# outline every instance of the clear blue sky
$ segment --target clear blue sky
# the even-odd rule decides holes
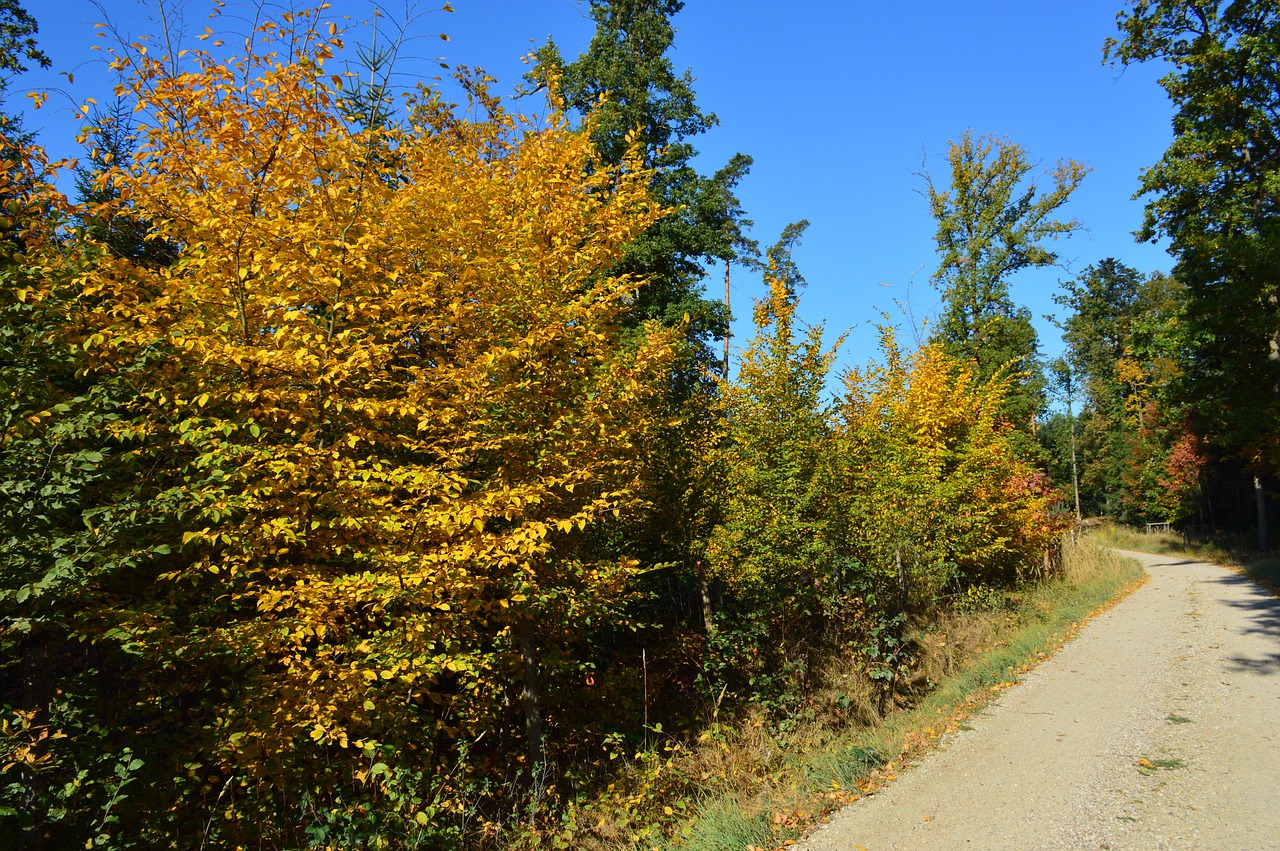
[[[1061,157],[1081,160],[1094,169],[1066,209],[1089,230],[1057,245],[1064,268],[1028,271],[1013,279],[1013,295],[1035,314],[1045,355],[1054,356],[1062,347],[1056,330],[1040,317],[1057,309],[1051,300],[1059,282],[1110,255],[1146,273],[1171,267],[1162,246],[1136,244],[1131,233],[1141,225],[1142,202],[1132,200],[1141,168],[1154,164],[1170,141],[1170,109],[1153,68],[1114,69],[1101,64],[1101,50],[1124,0],[1074,0],[1070,3],[1017,0],[909,0],[898,4],[818,0],[690,0],[676,18],[675,67],[693,70],[700,106],[720,118],[720,126],[695,141],[704,171],[714,171],[740,150],[756,160],[739,193],[761,245],[771,244],[786,223],[803,218],[813,223],[795,257],[809,283],[800,312],[810,323],[825,322],[829,337],[850,330],[840,363],[857,365],[874,355],[880,310],[904,323],[898,304],[909,305],[916,322],[936,314],[939,296],[927,281],[935,266],[932,220],[919,190],[921,161],[945,185],[947,143],[966,129],[1009,136],[1048,168]],[[483,67],[499,79],[498,91],[514,90],[525,68],[520,58],[551,36],[568,59],[585,49],[594,29],[584,0],[452,0],[455,13],[426,13],[414,28],[425,36],[413,46],[422,59],[404,68],[427,77],[441,72],[431,59]],[[29,73],[15,83],[10,106],[28,89],[44,86],[68,89],[73,98],[110,98],[111,79],[94,45],[92,25],[104,16],[89,0],[29,0],[25,4],[40,22],[40,43],[55,61],[50,73]],[[57,99],[27,120],[53,154],[76,155],[72,112]],[[750,300],[763,292],[759,278],[734,270],[735,342],[743,343],[750,332]],[[152,31],[146,6],[136,0],[103,0],[106,13],[132,36]],[[198,33],[205,24],[206,0],[185,3],[186,28]],[[334,13],[365,19],[370,7],[360,0],[334,0]],[[710,295],[723,296],[722,274],[716,270],[707,281]],[[391,13],[403,12],[403,0],[383,0]],[[74,71],[72,87],[59,73]]]

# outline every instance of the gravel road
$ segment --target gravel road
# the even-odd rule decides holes
[[[1055,656],[1030,673],[936,751],[879,791],[836,814],[801,846],[812,851],[914,849],[1261,849],[1280,847],[1280,602],[1251,582],[1218,566],[1127,552],[1145,566],[1151,580],[1110,611],[1095,619]]]

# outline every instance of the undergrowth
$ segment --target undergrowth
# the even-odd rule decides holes
[[[509,847],[569,847],[588,850],[676,848],[715,851],[776,848],[802,835],[826,814],[870,792],[933,745],[1066,640],[1088,616],[1140,581],[1140,568],[1087,538],[1065,544],[1062,570],[1048,582],[1034,582],[979,604],[937,614],[927,623],[912,624],[907,636],[913,651],[887,702],[882,684],[871,675],[864,656],[852,652],[831,657],[813,674],[815,685],[787,718],[755,707],[732,723],[713,719],[693,742],[657,735],[646,748],[611,755],[621,768],[605,792],[569,804],[554,825],[544,824],[521,836],[509,836]]]

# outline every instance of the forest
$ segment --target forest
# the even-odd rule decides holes
[[[709,174],[695,168],[695,140],[713,124],[671,57],[681,0],[589,0],[596,35],[576,59],[549,42],[536,51],[527,82],[538,96],[510,102],[481,72],[458,71],[460,106],[427,82],[405,93],[391,85],[392,50],[364,49],[359,78],[334,69],[362,33],[321,6],[264,16],[241,41],[201,36],[168,53],[154,44],[112,43],[118,88],[83,106],[82,156],[54,162],[11,104],[24,70],[47,63],[35,21],[18,0],[0,0],[0,405],[0,846],[15,848],[398,848],[665,847],[676,844],[697,778],[674,777],[679,753],[752,723],[784,734],[814,709],[835,665],[858,676],[874,699],[846,723],[870,723],[907,699],[924,626],[959,612],[998,611],[1018,590],[1060,581],[1063,542],[1089,517],[1270,551],[1280,462],[1280,195],[1280,8],[1259,0],[1140,0],[1118,11],[1116,36],[1098,49],[1115,66],[1166,63],[1174,142],[1140,177],[1147,210],[1140,237],[1169,240],[1172,268],[1160,273],[1101,257],[1060,288],[1063,356],[1045,360],[1029,313],[1009,292],[1014,273],[1056,264],[1055,240],[1083,227],[1063,210],[1089,168],[1069,159],[1045,170],[1013,139],[956,128],[945,167],[919,186],[936,227],[935,286],[943,309],[916,346],[885,318],[873,362],[836,371],[834,349],[797,315],[807,284],[793,254],[809,223],[799,220],[762,248],[735,193],[752,164],[742,153]],[[755,275],[754,336],[728,347],[729,306],[707,290],[729,263]],[[593,802],[605,797],[630,820],[620,839],[589,838]]]

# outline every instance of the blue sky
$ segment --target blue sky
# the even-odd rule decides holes
[[[1108,256],[1147,272],[1170,269],[1163,246],[1136,244],[1131,233],[1141,225],[1142,202],[1133,200],[1141,169],[1154,163],[1169,144],[1171,110],[1153,68],[1115,69],[1101,64],[1101,50],[1124,0],[1074,0],[1070,3],[1018,0],[905,0],[897,4],[825,0],[689,0],[676,19],[676,69],[692,69],[701,108],[718,115],[720,126],[695,140],[704,172],[714,171],[740,150],[756,161],[739,194],[761,244],[770,245],[788,222],[807,218],[812,224],[795,257],[809,283],[799,312],[810,323],[824,322],[830,337],[849,331],[839,363],[861,364],[876,353],[875,324],[884,310],[912,338],[906,305],[916,325],[937,313],[938,295],[927,281],[936,264],[932,221],[919,190],[921,162],[944,185],[947,143],[967,129],[1010,137],[1048,168],[1061,157],[1083,161],[1093,169],[1066,209],[1089,230],[1055,245],[1064,267],[1026,271],[1013,278],[1013,296],[1034,313],[1046,356],[1062,350],[1057,331],[1041,316],[1057,309],[1051,299],[1059,283]],[[406,73],[430,77],[441,72],[432,59],[483,67],[499,80],[498,91],[514,90],[525,68],[520,58],[551,36],[568,59],[585,49],[594,29],[584,0],[452,0],[455,13],[428,12],[417,19],[416,60],[404,64]],[[29,73],[15,82],[10,107],[30,88],[59,87],[76,99],[110,97],[111,78],[97,52],[92,26],[104,16],[89,0],[26,2],[40,24],[40,43],[55,61],[50,73]],[[55,155],[75,155],[73,115],[56,97],[27,123]],[[750,300],[763,292],[759,277],[734,271],[735,342],[743,344],[750,333]],[[135,0],[103,0],[109,16],[131,36],[153,31],[146,6]],[[202,0],[185,5],[187,28],[199,33],[209,6]],[[364,20],[370,7],[356,0],[335,0],[333,12]],[[715,271],[707,281],[711,296],[723,295],[722,273]],[[383,0],[393,14],[403,12],[403,0]],[[69,70],[76,76],[74,86],[58,75]]]

